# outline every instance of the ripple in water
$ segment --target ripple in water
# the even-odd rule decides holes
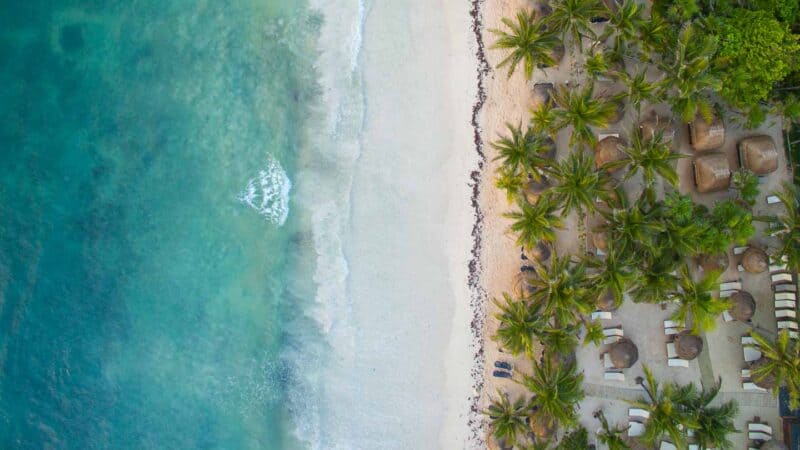
[[[279,226],[284,224],[288,216],[289,208],[288,204],[291,187],[291,182],[282,167],[274,158],[270,157],[265,168],[259,171],[258,176],[250,179],[247,185],[238,198],[243,203],[251,207],[273,224]]]

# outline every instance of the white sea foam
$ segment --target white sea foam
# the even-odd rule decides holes
[[[289,196],[292,185],[286,173],[278,162],[273,157],[269,157],[265,168],[259,171],[257,176],[249,180],[246,187],[240,194],[238,198],[241,202],[251,207],[273,224],[281,227],[288,217],[289,209]]]

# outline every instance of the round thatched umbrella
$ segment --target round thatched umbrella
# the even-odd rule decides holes
[[[599,249],[605,251],[608,249],[608,236],[606,232],[599,231],[597,232],[592,232],[592,242],[596,249]]]
[[[724,253],[716,255],[703,255],[699,256],[698,261],[701,266],[706,273],[714,271],[723,272],[728,268],[729,264],[729,258],[727,253]]]
[[[747,322],[752,318],[756,309],[756,303],[753,297],[749,292],[743,291],[739,291],[732,295],[730,299],[732,305],[729,310],[730,315],[735,319],[741,322]]]
[[[608,136],[599,141],[595,146],[595,153],[594,157],[595,163],[595,168],[599,169],[608,163],[622,160],[626,158],[627,156],[623,149],[626,144],[624,140],[615,136]],[[614,172],[622,168],[618,167],[614,169],[609,169],[610,172]]]
[[[690,333],[688,330],[684,330],[676,335],[674,340],[676,352],[681,359],[692,360],[696,358],[701,352],[703,348],[703,342],[700,337]]]
[[[532,179],[525,185],[524,192],[525,197],[529,204],[535,204],[544,192],[551,187],[551,183],[548,178],[542,176],[540,181]]]
[[[530,255],[535,259],[541,262],[547,261],[550,257],[552,252],[550,246],[541,240],[531,251]]]
[[[529,421],[531,430],[537,438],[544,438],[544,439],[552,437],[555,433],[556,429],[555,424],[552,420],[547,419],[543,413],[533,412],[530,417]]]
[[[753,382],[758,386],[765,389],[772,390],[776,385],[776,381],[773,375],[768,374],[760,380],[756,379],[756,377],[752,378]],[[750,370],[753,371],[758,368],[768,364],[768,360],[763,357],[758,360],[754,362],[750,365]]]
[[[787,446],[782,442],[778,441],[774,439],[771,439],[763,444],[760,448],[760,450],[789,450]]]
[[[611,345],[609,352],[611,360],[615,368],[620,369],[630,368],[638,359],[638,348],[630,339],[624,338]]]
[[[616,311],[618,307],[614,294],[610,289],[608,289],[598,297],[596,304],[597,308],[601,311],[608,311],[606,312]]]
[[[512,292],[515,298],[519,299],[520,298],[526,297],[529,292],[528,277],[531,275],[525,271],[520,271],[514,276],[513,283],[513,290]]]
[[[762,249],[751,246],[744,253],[742,257],[742,265],[747,272],[754,273],[761,273],[767,270],[768,266],[768,256]]]

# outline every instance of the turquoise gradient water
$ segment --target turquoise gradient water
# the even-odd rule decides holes
[[[306,296],[288,285],[311,284],[311,274],[303,271],[295,250],[304,240],[290,202],[288,214],[281,210],[295,167],[298,149],[315,98],[314,47],[321,20],[299,0],[0,0],[0,112],[0,427],[0,448],[88,449],[293,448],[296,411],[287,408],[287,394],[293,387],[293,365],[284,357],[303,318],[298,317]]]

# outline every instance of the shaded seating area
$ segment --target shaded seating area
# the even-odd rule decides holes
[[[713,154],[704,155],[696,158],[693,163],[695,182],[698,192],[703,193],[709,193],[728,189],[731,182],[731,171],[726,155],[719,153],[711,153]]]
[[[738,291],[730,297],[731,307],[726,311],[723,314],[725,321],[732,321],[734,320],[745,323],[750,321],[755,313],[756,307],[756,302],[752,294],[746,291]]]
[[[697,116],[689,125],[689,132],[690,144],[695,151],[699,152],[717,149],[723,145],[725,138],[725,128],[722,119],[714,116],[709,124],[703,117]]]
[[[604,379],[611,381],[625,381],[623,370],[632,367],[638,360],[639,355],[637,346],[629,339],[625,338],[620,327],[604,329],[604,334],[612,338],[605,341],[610,343],[607,351],[601,355],[603,361],[604,371]],[[606,329],[610,332],[606,334]]]
[[[738,147],[739,153],[739,158],[741,166],[751,171],[757,175],[766,175],[775,171],[778,166],[778,151],[774,141],[770,136],[761,135],[746,138],[741,140]]]

